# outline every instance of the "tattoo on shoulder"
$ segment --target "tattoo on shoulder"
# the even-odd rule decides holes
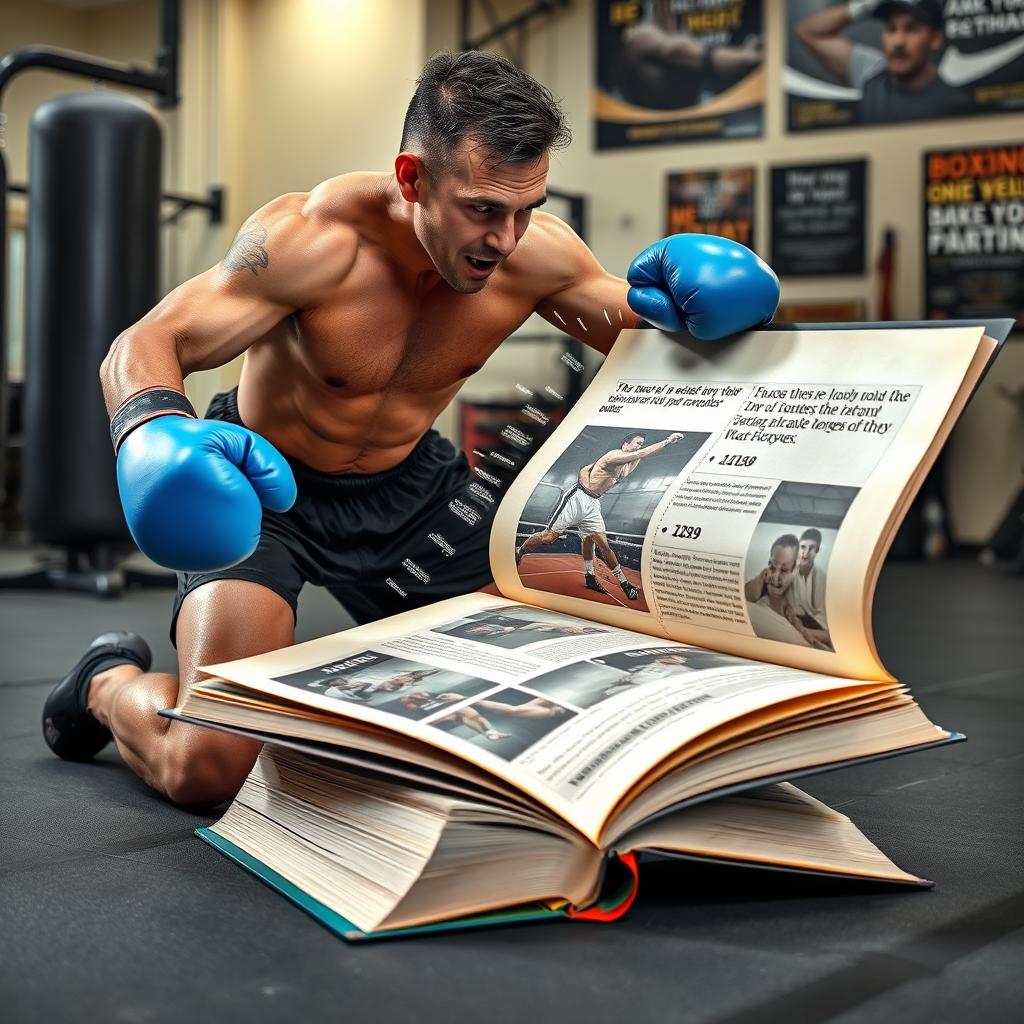
[[[244,225],[237,235],[223,261],[223,266],[230,271],[240,271],[249,270],[257,276],[260,268],[265,269],[269,266],[269,257],[264,244],[268,236],[267,230],[257,222]]]

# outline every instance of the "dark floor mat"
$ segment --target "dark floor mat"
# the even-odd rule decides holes
[[[968,733],[968,743],[816,777],[804,788],[847,813],[904,868],[926,874],[939,884],[932,892],[898,892],[880,886],[777,877],[768,872],[652,865],[631,914],[614,925],[558,924],[350,947],[190,835],[206,818],[175,809],[156,797],[106,751],[95,765],[71,765],[51,757],[39,734],[39,712],[50,680],[73,661],[94,632],[124,624],[151,636],[166,628],[167,594],[116,603],[38,596],[12,616],[19,599],[0,593],[5,685],[0,685],[0,1012],[5,1021],[97,1020],[136,1021],[318,1019],[544,1021],[840,1021],[847,1024],[949,1020],[964,1015],[973,1023],[1013,1019],[1022,1001],[1024,742],[1024,640],[1020,626],[1024,581],[996,577],[971,564],[888,566],[879,588],[875,624],[881,653],[894,674],[910,684],[932,719]],[[344,621],[327,595],[304,593],[300,636],[341,629]]]

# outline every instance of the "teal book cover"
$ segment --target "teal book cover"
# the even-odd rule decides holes
[[[244,868],[291,901],[335,934],[348,941],[361,941],[521,923],[545,920],[568,920],[565,911],[539,902],[416,927],[367,933],[296,886],[262,862],[208,828],[196,828],[196,833],[201,839]]]

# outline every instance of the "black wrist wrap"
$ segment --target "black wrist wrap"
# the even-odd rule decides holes
[[[153,388],[131,397],[120,406],[111,419],[110,430],[111,440],[116,454],[125,436],[136,427],[147,420],[166,414],[183,414],[197,419],[197,412],[184,394],[169,388]]]

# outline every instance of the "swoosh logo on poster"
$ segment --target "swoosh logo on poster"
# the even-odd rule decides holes
[[[952,86],[961,86],[975,81],[999,69],[1024,52],[1024,35],[1003,44],[981,52],[965,53],[952,46],[945,51],[938,68],[938,73],[942,79]]]
[[[783,81],[784,91],[788,94],[813,98],[852,101],[858,100],[861,95],[860,90],[846,86],[842,86],[818,79],[787,65],[783,70]]]

